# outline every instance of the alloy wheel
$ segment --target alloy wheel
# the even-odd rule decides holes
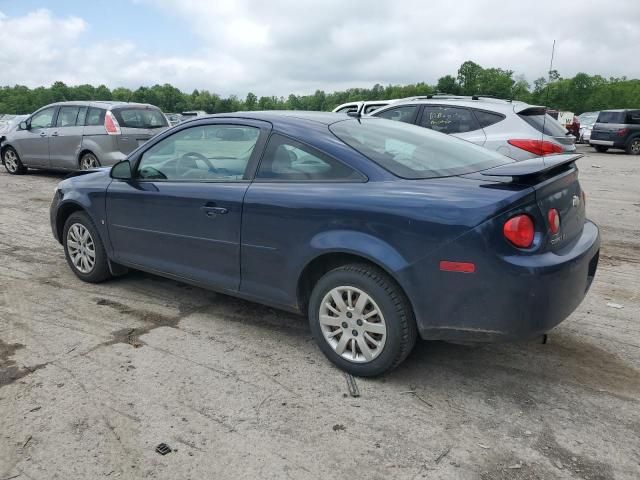
[[[368,363],[375,359],[383,350],[387,337],[387,328],[382,311],[371,297],[366,292],[351,286],[339,286],[329,291],[324,297],[320,305],[319,318],[320,327],[324,338],[336,353],[346,360],[356,363]]]
[[[83,156],[81,160],[80,165],[81,170],[86,170],[99,167],[99,163],[97,159],[94,155],[90,154],[87,154]]]
[[[8,149],[5,153],[4,159],[5,161],[5,165],[7,169],[10,173],[14,173],[18,171],[19,166],[17,154],[12,150]]]
[[[74,223],[69,229],[67,235],[67,246],[68,252],[73,264],[77,270],[84,274],[90,273],[95,266],[96,258],[95,244],[88,229],[83,225],[79,223]]]
[[[632,142],[631,147],[631,153],[636,155],[640,154],[640,139],[636,139]]]

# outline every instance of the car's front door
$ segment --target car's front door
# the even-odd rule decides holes
[[[417,122],[418,125],[443,133],[452,135],[482,146],[486,140],[486,136],[478,121],[472,111],[468,108],[456,107],[452,107],[444,105],[425,105]]]
[[[87,107],[71,106],[61,106],[58,113],[55,125],[51,129],[49,140],[50,164],[51,168],[76,169],[79,167],[78,162],[84,127],[84,119],[86,115]]]
[[[39,167],[49,167],[49,138],[57,107],[49,107],[36,112],[27,122],[29,128],[18,132],[13,142],[14,146],[17,150],[23,163],[28,166]]]
[[[154,143],[141,154],[136,154],[133,181],[114,180],[108,188],[106,205],[108,228],[114,259],[128,265],[180,277],[220,289],[234,291],[238,289],[240,278],[240,238],[243,200],[249,184],[251,174],[268,136],[270,123],[249,120],[242,121],[223,119],[214,122],[185,127]]]

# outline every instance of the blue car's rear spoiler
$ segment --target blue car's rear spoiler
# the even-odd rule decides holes
[[[536,177],[550,173],[551,171],[574,162],[583,157],[583,154],[561,154],[544,157],[538,157],[527,160],[507,164],[491,168],[480,172],[482,175],[491,176],[505,176],[521,178],[524,177]]]

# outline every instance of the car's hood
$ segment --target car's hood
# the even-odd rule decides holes
[[[98,188],[107,187],[111,181],[110,173],[111,167],[102,167],[89,170],[83,170],[71,173],[62,181],[61,181],[57,187],[65,190],[67,189]]]

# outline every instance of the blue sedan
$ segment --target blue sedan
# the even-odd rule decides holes
[[[99,282],[137,269],[306,315],[317,343],[331,362],[354,375],[378,375],[402,363],[418,338],[468,342],[512,340],[540,336],[565,319],[583,300],[596,272],[600,242],[597,226],[585,218],[585,197],[578,181],[577,155],[559,155],[518,162],[461,140],[423,128],[378,118],[355,118],[340,114],[301,112],[247,112],[198,118],[178,125],[150,140],[112,168],[79,173],[59,183],[50,209],[53,235],[63,245],[69,267],[82,281]]]

